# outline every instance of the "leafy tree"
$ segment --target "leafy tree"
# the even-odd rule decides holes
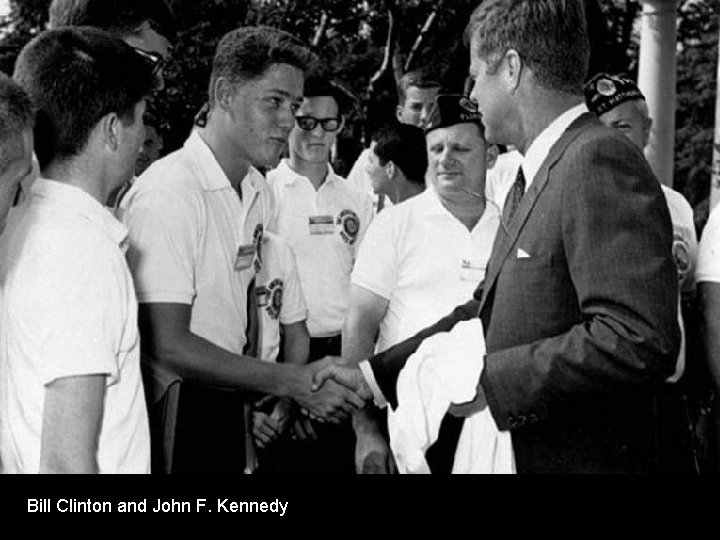
[[[468,54],[463,42],[464,27],[478,0],[197,0],[168,0],[177,18],[179,33],[174,45],[172,62],[168,67],[166,89],[155,100],[155,106],[171,126],[166,138],[166,150],[171,151],[181,145],[191,128],[193,117],[206,99],[207,85],[215,47],[223,34],[239,26],[262,24],[288,31],[313,47],[327,71],[356,97],[357,104],[339,141],[340,171],[346,170],[358,153],[364,136],[393,116],[396,99],[395,81],[404,68],[424,68],[440,79],[449,91],[462,91],[468,65]],[[719,4],[720,0],[684,0],[679,6],[678,89],[676,163],[676,185],[694,205],[708,193],[713,133]],[[641,5],[635,0],[585,0],[592,49],[590,70],[637,72],[638,44],[637,20]],[[11,73],[14,60],[23,45],[45,27],[50,0],[11,0],[12,11],[8,19],[0,22],[0,70]],[[385,70],[379,73],[386,50],[391,19],[394,23],[393,50]]]

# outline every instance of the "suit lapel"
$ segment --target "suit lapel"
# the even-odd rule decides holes
[[[517,239],[536,203],[539,196],[547,185],[551,171],[569,145],[577,136],[587,124],[593,121],[594,116],[587,113],[582,115],[571,124],[551,149],[547,157],[536,174],[529,189],[522,198],[510,225],[507,230],[502,222],[498,230],[491,254],[485,279],[479,310],[483,310],[490,292],[494,287],[501,268],[516,243]]]

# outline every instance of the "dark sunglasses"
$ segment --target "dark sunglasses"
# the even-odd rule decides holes
[[[310,116],[296,116],[295,119],[298,126],[302,129],[308,131],[314,130],[319,123],[325,132],[337,132],[343,125],[344,120],[342,116],[338,117],[321,119]]]
[[[166,63],[166,62],[162,56],[156,53],[135,47],[133,47],[136,53],[143,58],[143,59],[148,65],[152,67],[152,72],[153,76],[157,76],[160,74]]]

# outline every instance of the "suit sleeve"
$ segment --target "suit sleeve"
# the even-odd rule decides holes
[[[479,300],[482,295],[482,289],[478,288],[474,293],[473,299],[462,305],[455,308],[452,313],[408,339],[370,358],[369,362],[376,381],[385,398],[393,409],[397,407],[397,400],[396,385],[397,379],[407,360],[417,349],[424,339],[441,332],[448,332],[459,322],[477,317],[479,309]]]
[[[564,158],[557,162],[553,180],[563,182],[558,212],[562,212],[560,247],[564,253],[570,280],[568,286],[574,289],[581,314],[580,321],[561,334],[488,354],[480,383],[499,429],[513,428],[513,417],[538,421],[547,415],[549,405],[580,395],[630,389],[634,385],[659,383],[673,372],[680,341],[677,319],[678,283],[672,255],[672,227],[667,207],[659,185],[641,154],[619,137],[604,135],[580,141],[567,149]]]

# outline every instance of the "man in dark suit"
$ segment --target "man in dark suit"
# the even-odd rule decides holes
[[[580,0],[485,0],[474,12],[468,27],[474,85],[471,95],[483,115],[488,142],[515,145],[523,156],[522,166],[505,202],[502,222],[485,275],[472,300],[432,327],[351,369],[339,362],[317,375],[316,385],[329,377],[357,388],[380,405],[397,406],[395,382],[407,359],[426,336],[451,329],[458,321],[479,316],[484,323],[487,351],[475,401],[449,410],[455,416],[467,416],[487,406],[500,430],[511,430],[518,472],[659,472],[654,415],[656,389],[673,371],[680,343],[676,316],[677,278],[671,251],[672,227],[662,192],[640,151],[622,135],[601,125],[583,104],[582,84],[586,76],[589,50],[584,11]]]

